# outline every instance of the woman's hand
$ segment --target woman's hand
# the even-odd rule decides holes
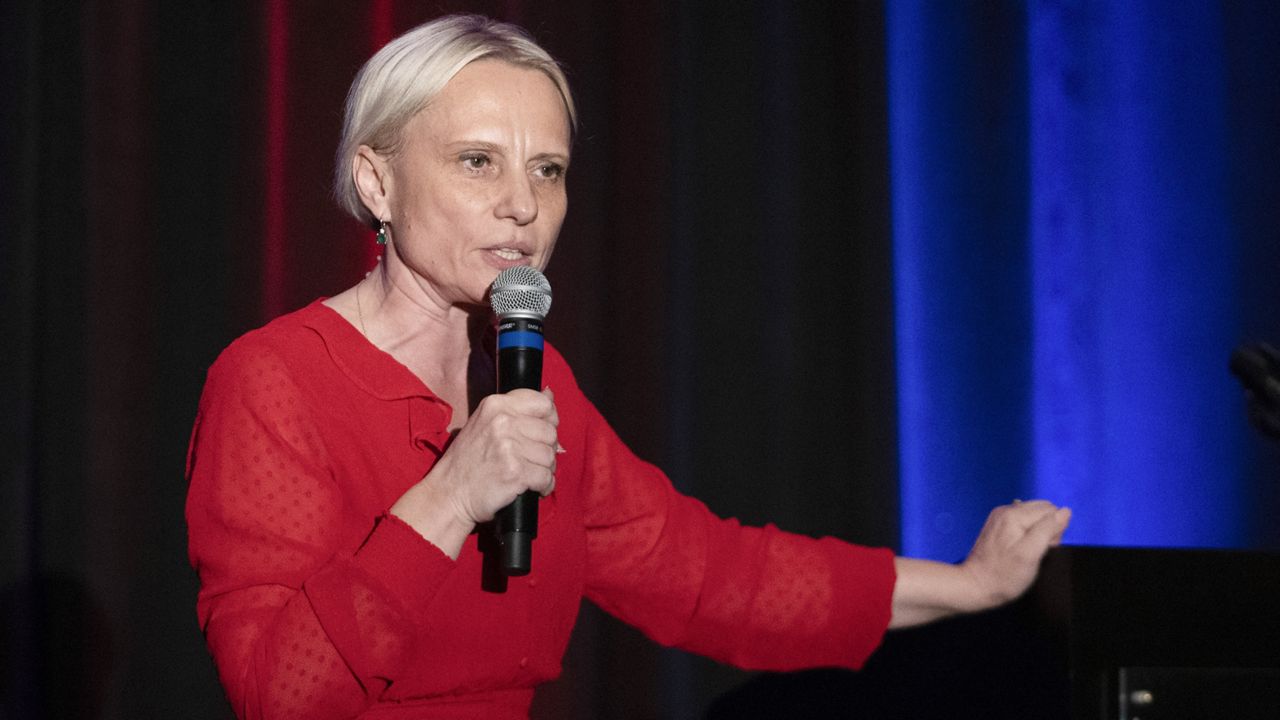
[[[392,506],[391,511],[447,554],[456,559],[467,536],[476,524],[487,521],[527,489],[545,496],[554,490],[554,474],[558,449],[557,435],[558,417],[550,388],[540,392],[521,389],[484,398],[454,439],[448,449],[424,479],[411,488]]]
[[[965,561],[958,565],[900,557],[895,559],[897,577],[893,597],[891,628],[906,627],[922,624],[955,614],[987,610],[1015,599],[1027,590],[1035,579],[1041,560],[1049,547],[1058,544],[1071,516],[1070,510],[1042,500],[1036,500],[997,507],[990,514]]]
[[[1044,500],[1036,500],[997,507],[991,512],[967,558],[960,566],[973,586],[976,606],[972,610],[984,610],[1010,601],[1022,595],[1034,581],[1042,558],[1050,546],[1058,545],[1072,514],[1068,508],[1059,508]]]

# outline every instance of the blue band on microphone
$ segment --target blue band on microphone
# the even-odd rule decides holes
[[[533,348],[538,350],[542,350],[544,345],[544,336],[540,333],[529,331],[516,331],[510,332],[500,333],[498,337],[498,349],[504,349],[514,347],[518,347]]]

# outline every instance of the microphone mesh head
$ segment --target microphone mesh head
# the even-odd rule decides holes
[[[536,269],[526,266],[514,266],[502,271],[492,284],[490,296],[493,312],[500,317],[532,317],[543,320],[550,309],[552,298],[550,286],[544,275]]]

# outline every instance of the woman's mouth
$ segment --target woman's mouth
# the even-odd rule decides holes
[[[524,253],[518,250],[509,248],[496,248],[491,251],[502,259],[510,261],[520,260],[524,257]]]

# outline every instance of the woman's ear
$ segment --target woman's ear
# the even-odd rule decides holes
[[[352,159],[352,175],[355,187],[364,205],[379,220],[389,220],[389,194],[391,187],[391,180],[388,160],[366,145],[360,145]]]

